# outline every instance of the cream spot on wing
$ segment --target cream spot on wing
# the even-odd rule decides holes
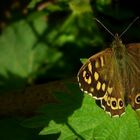
[[[89,94],[92,98],[92,94],[90,93]]]
[[[81,87],[81,91],[83,92],[84,91]]]
[[[79,77],[77,77],[78,83],[79,81]]]
[[[106,102],[107,100],[108,95],[106,93],[103,98]]]
[[[111,117],[118,118],[119,116],[119,115],[115,115]]]
[[[86,71],[83,71],[83,77],[87,76],[86,75]]]
[[[96,81],[99,79],[99,75],[95,70],[94,77]]]
[[[108,97],[107,100],[107,105],[110,106],[110,97]]]
[[[106,86],[104,82],[102,85],[102,90],[105,91],[105,88]]]
[[[99,61],[97,59],[95,62],[95,68],[99,68],[100,66]]]
[[[124,111],[120,116],[122,116],[126,113]]]
[[[87,94],[88,92],[89,91],[85,91],[83,92]]]
[[[80,88],[81,87],[81,83],[79,83]]]
[[[103,104],[101,99],[101,106],[105,111],[105,106]]]
[[[104,61],[102,56],[100,58],[102,68],[104,65]]]
[[[111,118],[111,113],[107,111],[106,112]]]
[[[94,88],[92,86],[90,89],[90,92],[94,92]]]
[[[96,89],[99,90],[100,90],[101,86],[101,82],[100,84],[99,80],[96,86]]]
[[[91,84],[92,80],[90,76],[89,79],[88,78],[86,82],[89,84]]]
[[[89,72],[90,71],[92,74],[92,66],[90,62],[88,65]]]
[[[111,94],[113,90],[113,88],[112,87],[108,87],[107,90],[109,94]]]

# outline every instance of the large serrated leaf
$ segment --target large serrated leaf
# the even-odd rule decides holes
[[[89,140],[91,139],[106,140],[127,140],[138,139],[140,138],[140,134],[139,119],[137,118],[136,111],[132,110],[130,106],[127,107],[125,115],[119,118],[113,118],[104,112],[104,110],[97,106],[94,99],[87,95],[85,95],[82,102],[81,94],[78,90],[77,86],[73,85],[68,88],[71,90],[71,95],[62,93],[56,94],[60,101],[60,104],[54,104],[44,107],[40,110],[40,112],[44,112],[46,121],[45,122],[44,125],[46,125],[40,133],[40,135],[44,135],[60,133],[60,135],[59,140],[83,139]],[[33,126],[34,127],[38,126],[39,122],[44,122],[44,120],[38,117],[38,119],[31,119],[24,122],[24,126],[25,124],[29,127]],[[64,100],[65,97],[65,102]]]

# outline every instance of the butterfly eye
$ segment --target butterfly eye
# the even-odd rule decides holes
[[[91,77],[91,73],[88,71],[84,71],[83,74],[84,81],[88,84],[91,84],[92,80]]]
[[[120,99],[119,105],[122,107],[123,105],[123,103]]]
[[[112,106],[115,107],[116,107],[116,101],[112,101]]]
[[[135,98],[135,102],[138,104],[140,104],[140,92]]]
[[[87,70],[85,77],[87,79],[89,79],[90,75],[91,76],[89,72]]]
[[[117,98],[111,98],[111,102],[110,100],[111,104],[110,104],[112,109],[114,110],[118,109],[118,103],[116,99]]]
[[[121,98],[118,99],[119,109],[120,109],[124,107],[124,104]]]

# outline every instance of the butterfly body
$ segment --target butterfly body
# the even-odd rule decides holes
[[[112,116],[120,116],[125,113],[125,108],[127,104],[131,104],[132,108],[136,110],[140,109],[140,55],[140,45],[139,43],[135,44],[129,44],[125,46],[120,39],[118,35],[119,34],[115,34],[115,39],[112,43],[112,47],[105,50],[96,54],[89,58],[87,62],[83,65],[79,71],[77,76],[79,84],[80,87],[83,92],[87,93],[97,100],[101,100],[101,105],[105,111],[109,113]]]

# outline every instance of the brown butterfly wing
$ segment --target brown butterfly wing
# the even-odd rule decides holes
[[[111,49],[107,49],[103,51],[94,55],[88,59],[88,61],[83,65],[79,71],[77,76],[80,88],[83,92],[88,93],[93,97],[96,99],[102,99],[106,92],[107,87],[108,83],[107,78],[106,80],[107,76],[108,75],[104,75],[108,65],[111,59]]]
[[[125,110],[124,93],[125,93],[124,90],[123,85],[122,87],[121,81],[119,81],[116,83],[114,83],[111,79],[110,81],[111,83],[109,85],[106,93],[103,99],[101,100],[101,104],[104,110],[109,114],[111,115],[109,116],[122,116],[120,115],[124,114]]]
[[[86,64],[83,65],[77,75],[78,79],[79,85],[82,91],[83,91],[90,94],[90,95],[96,99],[100,99],[101,101],[101,105],[104,109],[105,111],[110,113],[112,117],[113,116],[120,116],[125,110],[124,105],[125,107],[124,100],[124,91],[123,86],[120,80],[121,79],[118,69],[117,65],[115,65],[114,60],[115,59],[112,52],[112,49],[106,49],[106,50],[99,53],[95,55],[90,58],[89,59]]]
[[[128,77],[129,75],[129,86],[127,87],[128,89],[128,101],[131,105],[134,110],[139,110],[140,108],[140,43],[136,43],[132,44],[128,44],[127,47],[128,52],[129,56],[128,58],[129,60]]]
[[[138,44],[128,44],[126,47],[127,50],[122,59],[119,60],[116,56],[113,55],[112,49],[107,49],[95,55],[90,58],[89,59],[85,65],[83,65],[77,75],[79,84],[81,90],[89,94],[96,99],[100,99],[101,100],[101,104],[105,111],[109,113],[112,116],[121,116],[125,111],[125,106],[129,103],[130,103],[133,109],[138,110],[140,109],[140,43],[136,43]]]

